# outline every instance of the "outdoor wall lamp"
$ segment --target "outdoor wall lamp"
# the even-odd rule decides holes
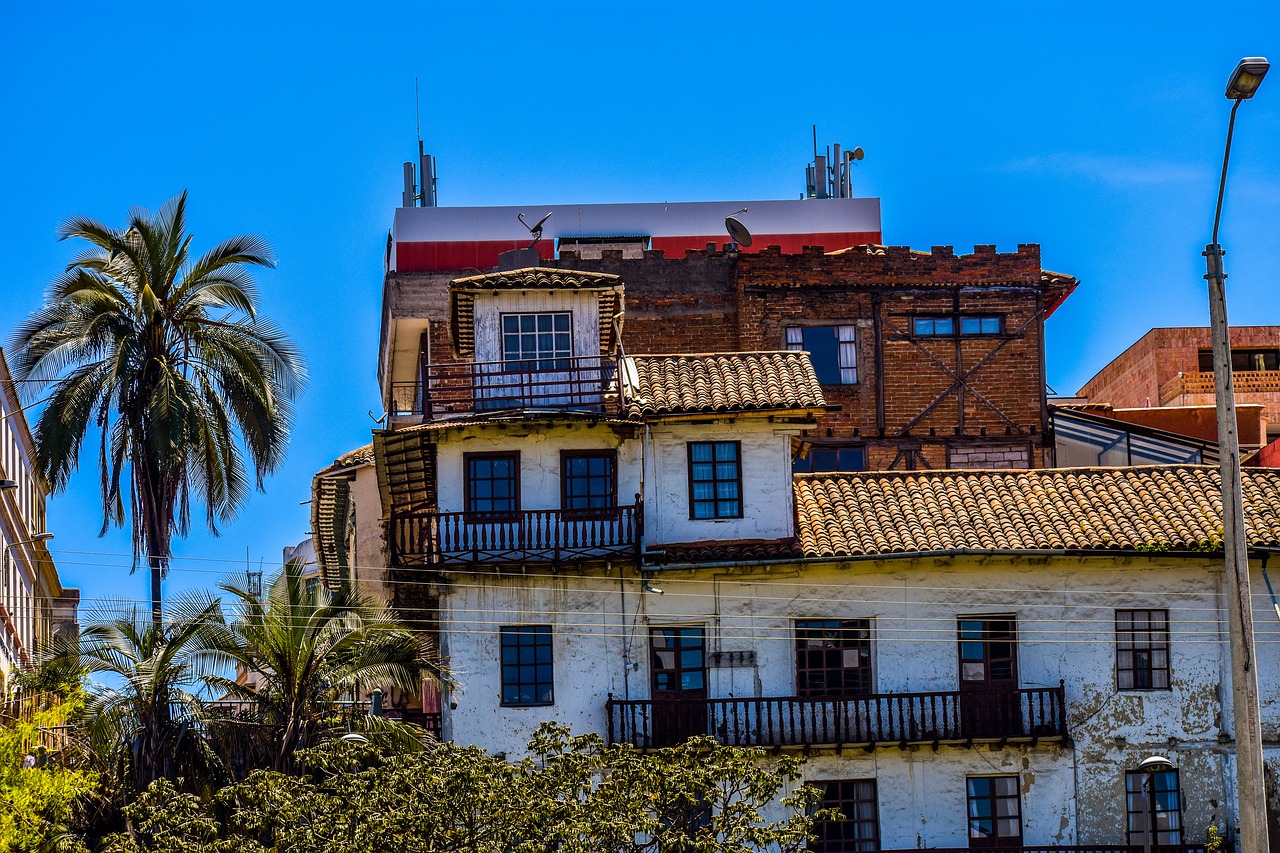
[[[1139,770],[1143,773],[1142,780],[1142,787],[1144,802],[1145,819],[1144,824],[1144,853],[1151,853],[1156,832],[1155,821],[1155,810],[1151,784],[1156,773],[1164,772],[1174,769],[1174,765],[1167,757],[1159,756],[1150,756],[1139,763]]]

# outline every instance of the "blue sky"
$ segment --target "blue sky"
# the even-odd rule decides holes
[[[383,247],[400,191],[400,164],[415,152],[414,77],[421,78],[422,132],[438,161],[443,205],[797,198],[816,122],[821,141],[865,148],[855,192],[881,198],[885,241],[913,247],[1042,244],[1044,267],[1078,276],[1083,284],[1048,324],[1048,381],[1069,393],[1151,326],[1206,323],[1203,262],[1230,104],[1221,93],[1240,56],[1266,54],[1280,66],[1280,4],[1265,3],[1234,17],[1199,3],[678,4],[134,3],[123,6],[66,2],[7,6],[0,31],[0,225],[10,248],[0,286],[0,339],[41,303],[43,290],[76,250],[55,240],[56,225],[74,213],[121,224],[131,206],[156,207],[185,188],[197,249],[242,231],[264,235],[278,252],[279,268],[259,274],[264,313],[283,324],[306,354],[311,374],[288,461],[217,540],[199,533],[178,544],[169,591],[211,584],[250,560],[278,566],[281,548],[306,536],[310,475],[342,452],[366,442],[378,404],[375,370]],[[1280,324],[1280,70],[1240,110],[1223,226],[1232,322]],[[146,576],[131,575],[127,533],[97,537],[101,516],[93,456],[50,507],[51,546],[66,583],[81,587],[88,606],[102,597],[147,598]]]

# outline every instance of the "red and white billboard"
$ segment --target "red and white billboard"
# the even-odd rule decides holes
[[[488,207],[415,207],[396,210],[389,269],[400,271],[487,269],[496,266],[500,252],[527,247],[533,238],[517,217],[520,212],[531,226],[550,212],[537,247],[543,259],[554,259],[560,239],[622,237],[647,239],[648,247],[678,257],[687,249],[705,250],[707,243],[723,244],[729,241],[724,218],[745,208],[737,217],[752,233],[752,247],[739,249],[747,253],[775,244],[786,253],[798,253],[806,246],[820,246],[828,251],[882,241],[879,198],[832,198],[794,200],[514,206]]]

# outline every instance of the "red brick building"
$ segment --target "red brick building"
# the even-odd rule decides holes
[[[1078,393],[1092,404],[1102,404],[1117,410],[1116,417],[1173,432],[1216,440],[1215,390],[1210,333],[1207,327],[1153,328],[1091,378]],[[1232,360],[1242,449],[1253,450],[1280,437],[1280,326],[1244,326],[1231,328]],[[1121,414],[1124,409],[1144,411]]]
[[[1038,245],[1022,245],[1013,253],[997,253],[993,246],[980,246],[966,256],[940,246],[927,253],[899,247],[867,245],[828,253],[816,246],[792,255],[770,246],[752,254],[708,249],[668,258],[663,251],[606,249],[589,258],[562,247],[557,259],[536,261],[545,267],[605,272],[621,276],[627,290],[621,342],[629,353],[693,353],[803,349],[811,353],[828,401],[841,409],[823,416],[797,445],[797,470],[952,468],[1025,468],[1043,466],[1048,413],[1044,391],[1044,320],[1075,289],[1075,278],[1042,270]],[[380,375],[388,411],[413,413],[422,365],[453,360],[447,317],[447,285],[460,271],[389,271],[385,285]]]

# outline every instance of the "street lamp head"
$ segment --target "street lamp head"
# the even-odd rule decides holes
[[[0,491],[15,490],[18,485],[16,481],[12,479],[0,479]]]
[[[1158,756],[1150,756],[1139,763],[1139,770],[1148,773],[1155,773],[1171,770],[1175,767],[1168,757]]]
[[[55,538],[55,534],[48,532],[36,533],[32,538],[31,542],[47,542]]]
[[[1244,57],[1238,64],[1232,74],[1226,89],[1226,98],[1234,100],[1243,100],[1253,98],[1269,68],[1269,64],[1265,57]]]

